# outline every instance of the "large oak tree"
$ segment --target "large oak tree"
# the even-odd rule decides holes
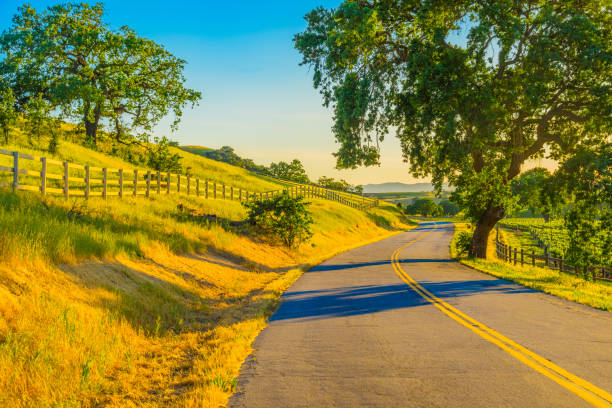
[[[0,50],[4,56],[0,64],[0,74],[4,83],[13,89],[18,107],[22,109],[30,99],[43,95],[46,100],[68,117],[76,118],[84,124],[88,142],[95,145],[100,124],[106,122],[118,141],[125,142],[133,134],[147,134],[165,115],[174,114],[173,128],[177,125],[181,117],[184,106],[197,103],[201,96],[199,92],[186,88],[183,73],[185,61],[174,56],[162,46],[139,36],[127,26],[114,31],[103,19],[104,10],[101,3],[94,5],[80,3],[54,5],[40,13],[30,6],[21,7],[13,19],[13,25],[0,36]]]
[[[379,162],[378,142],[393,129],[396,133],[412,174],[418,177],[430,177],[439,190],[446,179],[457,188],[454,196],[477,226],[472,241],[471,252],[478,257],[486,257],[487,238],[492,228],[505,214],[505,207],[511,195],[509,182],[521,172],[521,167],[527,160],[547,154],[559,160],[571,156],[577,147],[606,139],[610,133],[612,105],[610,90],[612,47],[612,14],[604,1],[428,0],[346,0],[336,9],[317,8],[306,16],[307,29],[295,37],[296,48],[303,54],[303,63],[313,68],[315,87],[320,89],[326,106],[332,106],[334,114],[333,132],[341,147],[336,154],[338,168],[353,168],[360,165],[373,165]]]

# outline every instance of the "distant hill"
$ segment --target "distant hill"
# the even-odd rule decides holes
[[[397,182],[388,182],[390,183],[371,184],[363,185],[364,193],[379,193],[402,192],[430,192],[434,190],[434,189],[431,183],[417,183],[409,184]],[[444,186],[444,190],[452,190],[446,183]]]

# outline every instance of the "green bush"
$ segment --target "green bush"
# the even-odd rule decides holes
[[[248,221],[265,234],[278,239],[287,247],[294,248],[311,238],[312,234],[310,227],[313,222],[313,220],[306,208],[309,203],[305,203],[301,197],[293,198],[285,193],[267,200],[250,202],[244,204],[248,209]]]
[[[464,231],[463,231],[458,234],[455,247],[457,251],[457,255],[461,255],[464,253],[468,252],[471,246],[472,237],[472,233]]]
[[[149,148],[148,153],[147,163],[153,170],[176,173],[182,173],[182,165],[180,164],[181,156],[175,153],[172,153],[169,148],[171,142],[165,137],[155,139],[155,144]]]

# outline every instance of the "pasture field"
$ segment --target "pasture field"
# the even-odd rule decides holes
[[[313,239],[296,249],[288,249],[255,234],[243,221],[246,209],[235,201],[181,195],[95,199],[43,197],[39,194],[0,189],[0,397],[0,406],[22,407],[43,406],[79,407],[108,406],[180,407],[221,406],[234,389],[239,367],[251,350],[251,342],[264,326],[281,293],[308,268],[339,252],[413,227],[394,206],[383,204],[366,212],[324,199],[309,199],[313,219]],[[264,192],[281,186],[242,169],[177,150],[194,175]],[[132,167],[121,159],[62,140],[57,158],[95,166]],[[2,147],[41,155],[41,149],[15,144]]]

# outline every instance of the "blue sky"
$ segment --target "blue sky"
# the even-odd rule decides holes
[[[171,52],[187,61],[186,74],[188,86],[201,91],[204,96],[199,107],[186,111],[179,130],[172,135],[167,122],[158,127],[155,134],[168,136],[184,144],[196,144],[211,147],[230,145],[240,154],[262,164],[296,158],[302,160],[310,176],[315,179],[323,175],[344,178],[352,183],[361,184],[393,181],[414,182],[408,173],[408,165],[402,162],[399,145],[394,137],[388,137],[382,147],[382,163],[381,167],[338,171],[334,169],[335,161],[331,154],[337,149],[331,131],[331,112],[321,106],[321,96],[312,88],[311,74],[306,67],[299,67],[300,55],[293,47],[292,36],[305,28],[304,15],[316,6],[335,7],[340,1],[308,0],[292,1],[174,1],[106,0],[106,19],[114,29],[127,24],[141,35],[162,44]],[[0,31],[10,27],[10,20],[23,1],[13,0],[0,0]],[[59,1],[33,0],[29,3],[39,11]]]

